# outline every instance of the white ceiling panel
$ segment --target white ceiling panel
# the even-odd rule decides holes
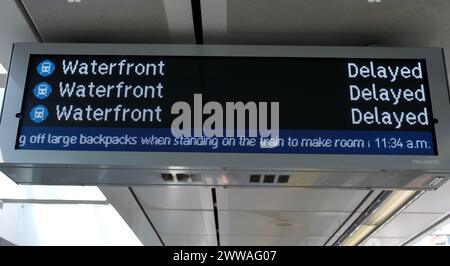
[[[336,212],[352,212],[361,201],[367,195],[368,191],[349,190],[324,189],[282,188],[227,188],[225,189],[217,189],[218,209],[222,211],[225,210],[272,210],[283,211]]]
[[[341,223],[345,220],[349,213],[315,212],[289,212],[267,211],[258,211],[219,211],[219,230],[222,235],[236,235],[287,236],[301,236],[328,237],[332,235]]]
[[[374,237],[404,238],[410,239],[411,238],[425,229],[440,219],[444,215],[440,214],[432,214],[410,213],[399,213],[393,220],[374,235]]]
[[[328,237],[301,237],[297,239],[296,240],[295,245],[302,246],[322,246],[328,239]]]
[[[398,246],[402,244],[408,240],[407,238],[403,238],[387,237],[373,237],[369,239],[362,244],[364,246]]]
[[[178,209],[201,210],[213,210],[211,188],[180,186],[157,186],[155,187],[134,187],[133,189],[139,198],[145,209]]]
[[[134,211],[140,210],[139,206],[134,199],[128,187],[110,186],[99,186],[100,191],[101,191],[109,203],[113,204],[117,211],[117,209],[123,209],[136,210]]]
[[[298,241],[298,237],[280,236],[261,236],[235,235],[231,236],[227,235],[221,235],[220,237],[221,245],[226,246],[292,246],[296,245]]]
[[[196,211],[174,210],[146,210],[147,214],[160,234],[169,234],[192,235],[211,235],[215,234],[215,224],[213,211]]]
[[[131,43],[192,43],[194,39],[191,12],[188,0],[129,0],[125,1],[119,0],[85,0],[77,2],[62,0],[22,0],[23,4],[43,39],[48,42],[108,42]],[[173,15],[178,8],[177,16]]]
[[[221,245],[228,246],[298,246],[296,245],[305,246],[318,246],[323,245],[328,238],[324,237],[299,237],[277,236],[248,236],[232,235],[234,236],[221,235]]]
[[[431,213],[441,213],[446,214],[444,213],[450,212],[450,202],[449,198],[450,192],[450,182],[448,181],[440,187],[434,191],[428,191],[426,192],[412,204],[405,209],[404,212]]]
[[[162,234],[161,236],[164,242],[167,246],[213,246],[217,245],[216,235],[194,235],[166,234]]]

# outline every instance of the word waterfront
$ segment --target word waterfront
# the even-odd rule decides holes
[[[163,98],[163,86],[160,82],[156,85],[128,85],[121,81],[115,84],[110,84],[98,85],[91,81],[88,85],[80,84],[76,82],[67,83],[61,82],[59,84],[59,92],[61,97],[100,98],[126,98],[130,97],[139,98]]]
[[[156,75],[164,76],[164,70],[165,64],[161,59],[159,62],[155,63],[142,62],[138,63],[128,62],[125,58],[119,62],[103,62],[99,63],[95,59],[88,62],[84,62],[80,60],[68,60],[62,59],[62,70],[65,75],[110,75],[108,76],[117,75],[123,75],[128,76],[132,75],[143,76],[158,76]]]
[[[101,121],[124,122],[130,120],[136,122],[161,122],[161,114],[162,110],[161,107],[140,109],[136,108],[127,108],[121,104],[110,108],[94,108],[90,105],[83,107],[79,107],[72,105],[67,106],[61,105],[56,105],[56,116],[59,121]]]

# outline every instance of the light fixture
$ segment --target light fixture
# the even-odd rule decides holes
[[[414,191],[396,191],[391,194],[375,211],[366,221],[365,224],[375,225],[379,225],[386,220],[386,218],[392,214],[416,192]]]
[[[354,246],[358,244],[362,239],[375,229],[376,226],[374,225],[367,225],[363,224],[355,230],[353,234],[348,237],[344,242],[343,245],[346,246]]]
[[[349,235],[345,239],[342,243],[343,246],[351,246],[358,245],[362,241],[381,225],[390,217],[394,214],[407,202],[415,195],[416,191],[408,191],[396,191],[389,194],[383,201],[380,205],[373,210],[371,214],[367,216],[359,226]]]
[[[7,74],[8,73],[6,69],[3,65],[3,64],[0,63],[0,74]]]

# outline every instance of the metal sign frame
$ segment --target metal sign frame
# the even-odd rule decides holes
[[[378,47],[300,47],[286,46],[190,45],[85,44],[18,43],[14,45],[0,127],[0,168],[19,167],[33,168],[38,167],[70,167],[81,166],[91,168],[103,168],[178,169],[216,170],[231,169],[236,171],[257,169],[263,171],[325,171],[364,171],[417,170],[421,172],[440,173],[450,172],[450,102],[442,48],[400,48]],[[89,55],[194,56],[234,56],[257,57],[347,58],[414,59],[425,59],[434,118],[440,120],[435,126],[436,140],[439,154],[435,156],[389,155],[329,155],[307,154],[263,154],[207,153],[141,152],[84,151],[15,150],[16,139],[20,120],[16,116],[21,110],[29,59],[31,54]]]

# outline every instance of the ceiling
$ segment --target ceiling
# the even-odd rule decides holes
[[[131,226],[137,235],[153,235],[151,242],[142,242],[147,245],[217,245],[218,241],[222,245],[323,245],[327,242],[334,242],[338,235],[334,235],[369,192],[362,190],[326,190],[295,188],[216,188],[214,193],[210,187],[156,186],[158,187],[102,187],[101,190],[126,221],[146,220],[151,226],[142,230]],[[214,215],[213,192],[216,200],[218,234],[216,234],[216,225]],[[144,213],[146,219],[139,218]]]
[[[100,187],[108,200],[130,226],[144,245],[221,245],[225,246],[268,245],[278,246],[289,245],[310,245],[314,246],[333,245],[369,204],[375,200],[381,191],[330,189],[258,187],[260,188],[218,187],[213,189],[210,187],[157,186],[153,187]],[[401,245],[418,236],[432,225],[448,215],[450,210],[450,202],[448,198],[450,191],[450,181],[437,190],[425,192],[364,241],[361,245]],[[217,211],[217,224],[214,216]]]
[[[248,0],[208,1],[201,2],[206,13],[223,12],[224,22],[224,28],[220,35],[212,29],[205,32],[205,42],[224,42],[236,44],[259,44],[324,45],[375,45],[398,46],[417,46],[440,45],[450,40],[448,34],[450,2],[443,0],[394,0],[371,3],[366,0],[343,0],[339,1],[331,0],[283,0],[279,1],[263,0],[256,1]],[[218,8],[214,9],[213,5],[225,5],[225,8]],[[210,15],[206,14],[207,19],[202,21],[207,25]],[[208,38],[211,33],[215,33],[215,38]]]
[[[120,0],[86,1],[82,1],[79,3],[70,3],[66,1],[58,0],[49,0],[42,4],[42,1],[28,0],[21,1],[42,38],[47,42],[117,42],[160,43],[170,42],[171,38],[168,21],[163,0],[134,0],[125,2]]]
[[[83,0],[79,1],[55,0],[5,0],[0,2],[0,61],[7,69],[13,42],[82,42],[230,44],[299,45],[329,45],[432,46],[450,49],[450,0],[383,0],[379,3],[371,3],[366,0],[226,0],[127,0]],[[335,241],[362,208],[369,191],[361,190],[326,190],[291,188],[250,188],[160,187],[105,187],[101,190],[145,245],[217,245],[219,241],[223,245],[330,245]],[[365,242],[365,244],[400,245],[447,214],[450,209],[450,183],[434,192],[427,192]],[[0,75],[0,87],[4,86],[6,79],[5,75]]]

